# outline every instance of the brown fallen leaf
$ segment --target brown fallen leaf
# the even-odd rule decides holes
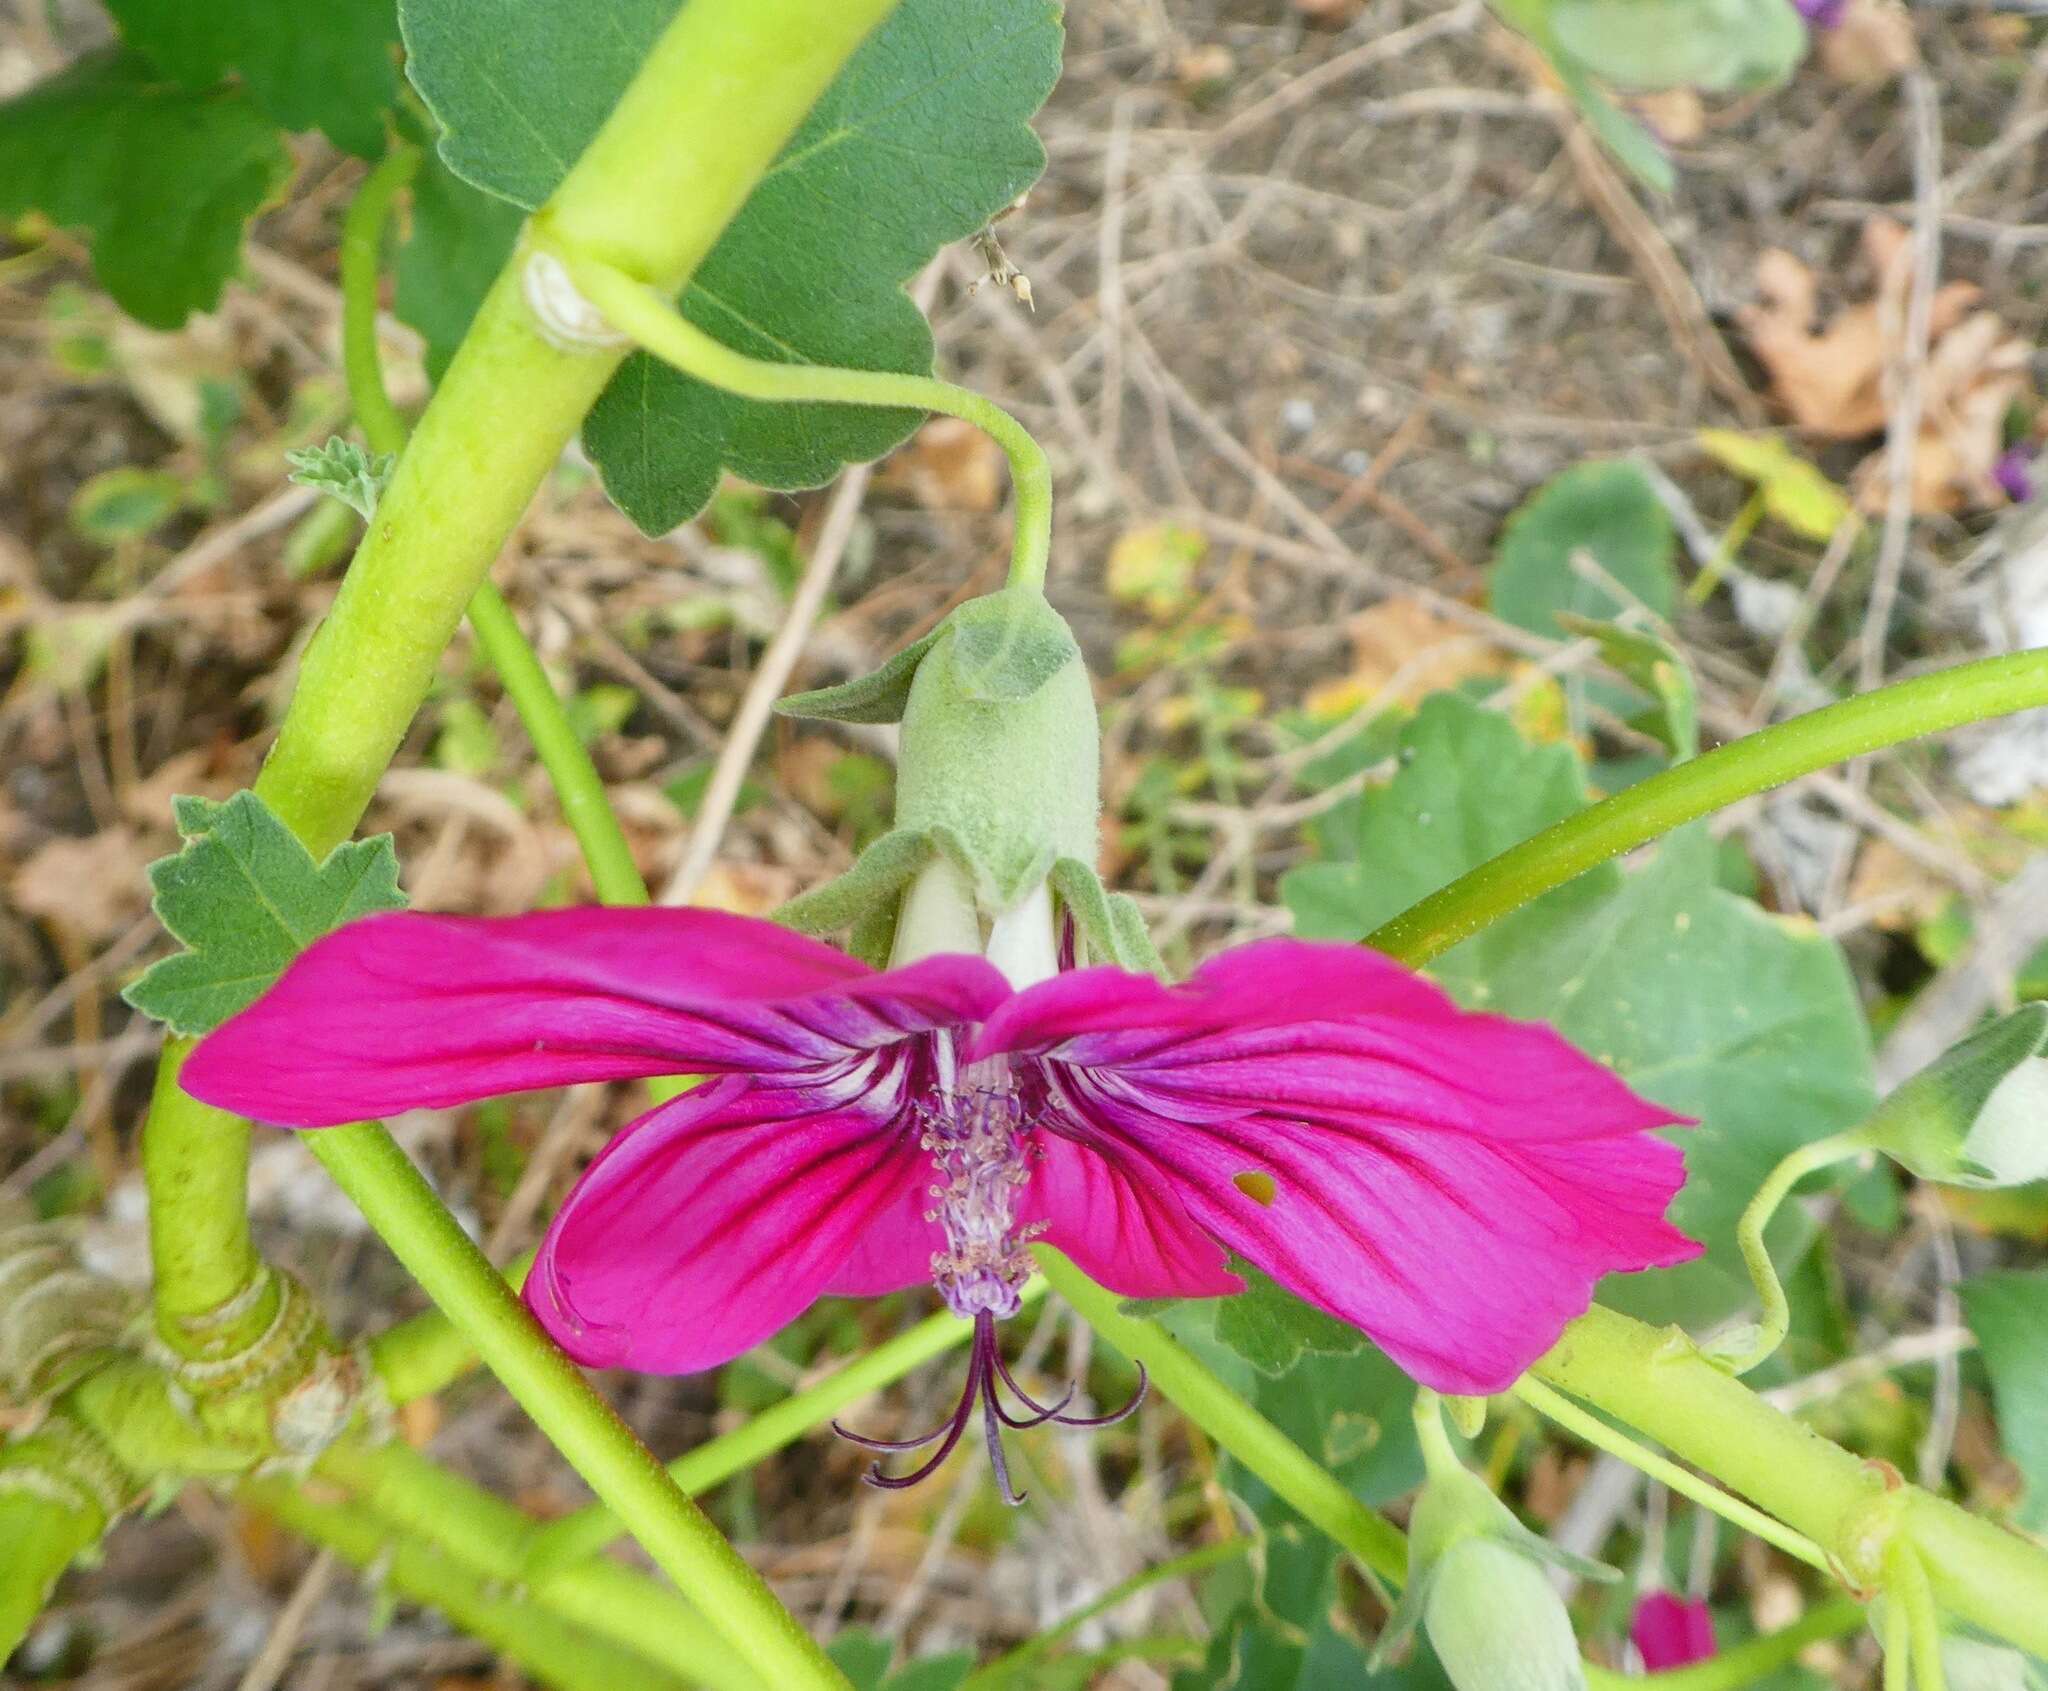
[[[1827,75],[1840,82],[1863,83],[1886,81],[1919,65],[1920,56],[1911,19],[1901,0],[1850,0],[1838,24],[1815,32],[1815,55]]]
[[[1873,298],[1849,305],[1820,322],[1818,279],[1804,262],[1782,249],[1767,250],[1757,263],[1758,302],[1739,314],[1751,346],[1770,374],[1773,396],[1800,428],[1828,439],[1856,440],[1884,432],[1889,418],[1893,373],[1902,352],[1912,268],[1911,237],[1895,220],[1876,216],[1863,228],[1863,247],[1878,284]],[[2002,449],[2005,414],[2026,388],[2029,348],[1991,311],[1977,309],[1980,292],[1972,282],[1956,281],[1937,287],[1930,312],[1928,354],[1923,373],[1921,427],[1912,483],[1913,509],[1919,513],[1951,512],[2000,504],[2006,497],[1991,476]],[[1880,512],[1888,499],[1887,454],[1881,449],[1865,460],[1854,476],[1859,505]]]
[[[1304,701],[1306,708],[1320,720],[1336,721],[1370,704],[1413,705],[1429,693],[1453,687],[1465,679],[1508,674],[1512,661],[1482,633],[1439,612],[1419,596],[1393,597],[1352,617],[1346,625],[1354,654],[1349,674],[1316,687]]]
[[[160,853],[129,828],[116,825],[84,838],[58,837],[43,844],[15,873],[9,886],[13,902],[21,912],[61,926],[89,944],[103,944],[120,934],[142,914],[150,898],[145,866]]]

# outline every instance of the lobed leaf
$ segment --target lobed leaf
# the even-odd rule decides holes
[[[206,1033],[256,1000],[305,946],[348,921],[405,906],[391,835],[341,844],[317,865],[305,847],[256,794],[244,790],[223,803],[186,796],[173,801],[183,849],[151,865],[153,907],[166,928],[188,949],[156,963],[122,994],[128,1003],[183,1035]]]
[[[224,88],[195,93],[168,81],[133,52],[108,52],[86,58],[0,107],[0,220],[37,210],[57,224],[86,231],[95,274],[121,308],[152,328],[175,329],[193,312],[211,310],[238,263],[245,225],[286,181],[292,164],[271,121],[239,90]]]
[[[905,0],[844,68],[701,267],[679,302],[686,318],[751,357],[922,374],[931,368],[931,332],[901,285],[945,244],[977,232],[1037,179],[1045,157],[1027,124],[1058,75],[1061,39],[1058,8],[1047,0]],[[442,158],[458,177],[518,206],[538,207],[600,124],[650,43],[674,14],[674,1],[403,0],[400,11],[412,79],[443,126]],[[638,354],[624,364],[586,421],[584,442],[614,500],[648,533],[664,532],[701,510],[726,470],[761,486],[787,489],[823,484],[846,463],[877,457],[908,436],[921,414],[892,408],[776,404],[736,399]]]

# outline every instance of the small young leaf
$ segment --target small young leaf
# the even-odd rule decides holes
[[[320,446],[289,450],[285,455],[292,482],[327,493],[356,511],[366,522],[370,519],[397,460],[393,454],[375,454],[337,435]]]
[[[833,1661],[852,1682],[856,1691],[879,1691],[893,1657],[893,1647],[890,1642],[861,1629],[850,1629],[841,1632],[832,1640],[827,1652]]]
[[[318,4],[287,5],[268,0],[106,0],[128,44],[189,90],[204,91],[229,78],[238,80],[254,104],[280,127],[293,130],[320,129],[342,150],[369,158],[383,151],[385,116],[395,99],[397,24],[393,0],[319,0]]]
[[[291,162],[272,123],[237,89],[193,93],[163,81],[145,61],[133,53],[104,53],[85,59],[0,107],[0,222],[31,210],[87,232],[95,274],[122,309],[153,328],[176,329],[191,312],[211,310],[236,266],[246,223],[287,178]]]
[[[341,844],[317,867],[305,847],[255,793],[244,790],[223,803],[186,796],[173,800],[177,826],[186,843],[181,851],[150,866],[155,911],[165,927],[189,949],[155,964],[123,994],[128,1003],[183,1035],[206,1033],[257,999],[305,946],[348,921],[406,904],[397,886],[398,867],[390,835]]]
[[[70,519],[75,530],[87,538],[109,546],[145,537],[175,513],[185,496],[185,486],[176,476],[135,466],[121,466],[92,477],[79,488],[71,500]]]
[[[1559,612],[1555,619],[1566,632],[1595,639],[1608,666],[1659,701],[1657,710],[1642,726],[1655,735],[1680,761],[1697,754],[1699,717],[1696,683],[1683,657],[1666,639],[1646,629]]]

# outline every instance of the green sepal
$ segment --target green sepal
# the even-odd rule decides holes
[[[887,910],[893,928],[895,897],[932,858],[937,848],[928,832],[896,828],[871,843],[846,873],[789,901],[770,914],[773,921],[799,932],[816,935],[860,927],[876,910]]]
[[[790,695],[775,705],[776,713],[795,718],[869,724],[895,723],[901,721],[918,665],[946,627],[945,622],[892,657],[876,671],[834,686]]]
[[[1054,863],[1049,877],[1052,889],[1076,923],[1087,946],[1090,960],[1107,960],[1128,971],[1164,977],[1166,971],[1137,906],[1127,895],[1107,893],[1094,867],[1080,859],[1065,856]]]
[[[1036,590],[1015,587],[965,603],[945,623],[954,635],[951,657],[954,678],[963,696],[981,703],[1011,703],[1029,698],[1069,665],[1080,662],[1081,652],[1067,624]]]

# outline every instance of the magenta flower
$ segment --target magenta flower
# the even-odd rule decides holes
[[[1847,11],[1849,0],[1793,0],[1794,7],[1811,27],[1823,30],[1831,30],[1840,26]]]
[[[1219,956],[1179,987],[1110,966],[1070,970],[1016,991],[984,956],[941,954],[883,972],[768,922],[694,910],[576,909],[494,920],[393,914],[354,923],[311,946],[266,996],[201,1042],[181,1076],[194,1096],[261,1120],[310,1128],[566,1083],[688,1073],[718,1077],[625,1127],[583,1175],[549,1229],[525,1295],[536,1316],[578,1361],[667,1374],[711,1368],[768,1338],[823,1295],[875,1296],[932,1280],[951,1309],[978,1322],[968,1391],[933,1464],[959,1440],[977,1393],[998,1462],[996,1376],[1015,1390],[995,1346],[994,1322],[1016,1310],[1033,1238],[1058,1247],[1105,1286],[1132,1298],[1207,1297],[1241,1290],[1229,1252],[1370,1336],[1419,1381],[1454,1394],[1504,1390],[1585,1307],[1601,1275],[1683,1261],[1697,1248],[1662,1218],[1683,1177],[1681,1154],[1647,1131],[1674,1119],[1544,1028],[1458,1010],[1436,987],[1365,948],[1272,938]]]
[[[1631,1637],[1647,1671],[1655,1672],[1690,1665],[1710,1658],[1717,1652],[1710,1609],[1705,1602],[1682,1599],[1666,1591],[1653,1591],[1639,1599],[1632,1622]]]

